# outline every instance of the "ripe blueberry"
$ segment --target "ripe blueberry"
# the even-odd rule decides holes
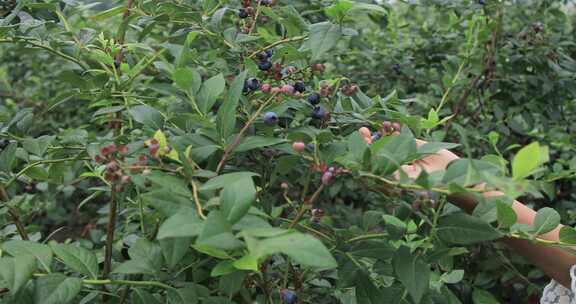
[[[281,295],[282,297],[283,303],[290,304],[295,304],[296,302],[297,297],[294,291],[287,289],[285,289],[281,291]]]
[[[381,136],[380,132],[375,132],[372,136],[372,140],[373,142],[381,138]]]
[[[258,90],[260,87],[260,83],[258,79],[254,78],[251,78],[245,81],[244,90],[246,92]]]
[[[312,116],[313,118],[318,119],[323,119],[325,118],[327,114],[326,110],[322,107],[321,106],[317,106],[313,109]]]
[[[296,82],[294,85],[295,92],[296,91],[302,93],[306,91],[306,87],[304,83],[302,82]]]
[[[258,68],[263,71],[271,70],[269,69],[272,68],[272,62],[271,62],[267,60],[258,63]]]
[[[272,112],[266,112],[264,115],[264,122],[268,125],[274,125],[278,123],[279,119],[276,113]]]
[[[273,56],[274,52],[274,51],[273,49],[269,49],[265,51],[266,54],[269,58]]]
[[[239,10],[238,15],[239,18],[244,19],[248,17],[249,16],[248,12],[244,9],[243,8]]]
[[[11,142],[7,139],[4,139],[0,140],[0,150],[2,150],[6,148],[10,143]]]
[[[320,95],[320,94],[315,92],[313,93],[307,97],[307,101],[311,104],[313,105],[317,105],[320,101],[321,96]]]

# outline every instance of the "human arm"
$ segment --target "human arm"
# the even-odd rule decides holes
[[[565,287],[569,289],[571,284],[570,270],[573,265],[576,265],[576,256],[560,248],[547,246],[530,241],[514,238],[506,237],[499,240],[514,252],[524,257],[530,262],[539,268],[547,275]],[[429,172],[445,170],[450,162],[460,159],[457,155],[448,150],[444,149],[437,152],[411,164],[400,167],[410,178],[414,179],[418,177],[423,170]],[[517,223],[530,225],[534,224],[536,212],[519,201],[515,200],[512,205],[517,217]],[[473,195],[467,194],[454,194],[447,197],[449,201],[463,210],[468,213],[472,213],[477,204],[477,200]],[[563,225],[560,225],[553,230],[547,233],[540,235],[538,238],[555,242],[559,240],[559,232]],[[505,193],[498,191],[488,191],[481,194],[485,197],[492,197],[503,196]],[[417,145],[422,145],[427,142],[417,139]]]

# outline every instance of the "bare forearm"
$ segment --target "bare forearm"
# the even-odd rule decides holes
[[[571,280],[569,273],[570,267],[576,263],[576,257],[566,251],[559,248],[549,247],[526,240],[507,238],[503,238],[501,241],[516,253],[524,257],[539,268],[550,277],[569,289]],[[517,215],[517,222],[524,224],[533,225],[536,212],[518,201],[514,201],[512,206]],[[468,195],[454,195],[449,197],[449,200],[461,208],[466,212],[471,213],[476,205],[476,202],[472,196]],[[550,232],[540,235],[539,238],[554,241],[559,241],[559,232],[562,226],[561,224],[557,228]],[[502,196],[503,193],[496,191],[483,193],[487,197]]]

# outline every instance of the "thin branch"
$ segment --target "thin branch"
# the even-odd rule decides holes
[[[24,226],[20,220],[20,219],[16,210],[9,206],[7,206],[8,210],[8,213],[10,216],[15,225],[20,236],[23,240],[28,240],[29,238]],[[11,199],[6,191],[4,186],[0,186],[0,198],[5,202],[7,202]]]
[[[303,201],[299,211],[295,218],[292,221],[288,227],[289,229],[294,228],[294,227],[300,220],[304,215],[309,206],[311,206],[316,200],[324,188],[324,184],[321,184],[318,188],[313,194],[312,196],[308,202]]]
[[[45,45],[39,42],[33,41],[37,39],[25,37],[16,37],[18,38],[6,39],[0,39],[0,43],[11,43],[24,42],[36,47],[43,49],[51,53],[76,64],[84,70],[88,70],[90,68],[86,64],[79,60],[73,57],[62,52]]]
[[[279,45],[286,43],[300,41],[308,38],[308,36],[298,36],[296,37],[288,38],[277,41],[252,53],[247,57],[252,58],[254,58],[258,54],[269,49],[271,49]]]
[[[197,211],[199,215],[202,219],[206,219],[206,217],[203,212],[203,209],[198,196],[198,189],[197,185],[194,180],[191,180],[191,184],[193,189],[193,196]]]

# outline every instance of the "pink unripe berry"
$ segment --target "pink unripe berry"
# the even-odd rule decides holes
[[[118,148],[119,153],[123,155],[126,155],[128,152],[128,147],[125,145],[120,145]]]
[[[288,183],[284,182],[281,183],[281,188],[285,190],[287,190],[289,187]]]
[[[384,121],[382,124],[382,126],[384,129],[388,129],[392,127],[392,123],[389,121]]]
[[[282,91],[281,88],[277,87],[273,87],[272,89],[271,87],[271,93],[274,94],[278,94]]]
[[[303,142],[297,141],[299,142],[294,142],[292,145],[293,150],[299,153],[303,152],[305,149],[305,144]]]
[[[125,175],[121,177],[121,182],[122,184],[126,184],[130,182],[131,181],[131,177],[127,175]]]
[[[329,171],[326,171],[322,176],[321,180],[323,185],[329,185],[331,182],[333,177],[333,173]]]
[[[107,171],[111,173],[117,171],[119,168],[118,164],[114,161],[110,161],[112,162],[109,162],[106,166]]]
[[[264,93],[269,93],[271,92],[271,88],[272,88],[270,84],[262,84],[261,87],[261,91]]]
[[[397,131],[400,131],[401,129],[401,125],[398,123],[396,122],[392,124],[392,128]]]
[[[289,95],[293,95],[294,91],[294,87],[291,85],[285,84],[287,85],[283,85],[281,89],[282,93]]]

